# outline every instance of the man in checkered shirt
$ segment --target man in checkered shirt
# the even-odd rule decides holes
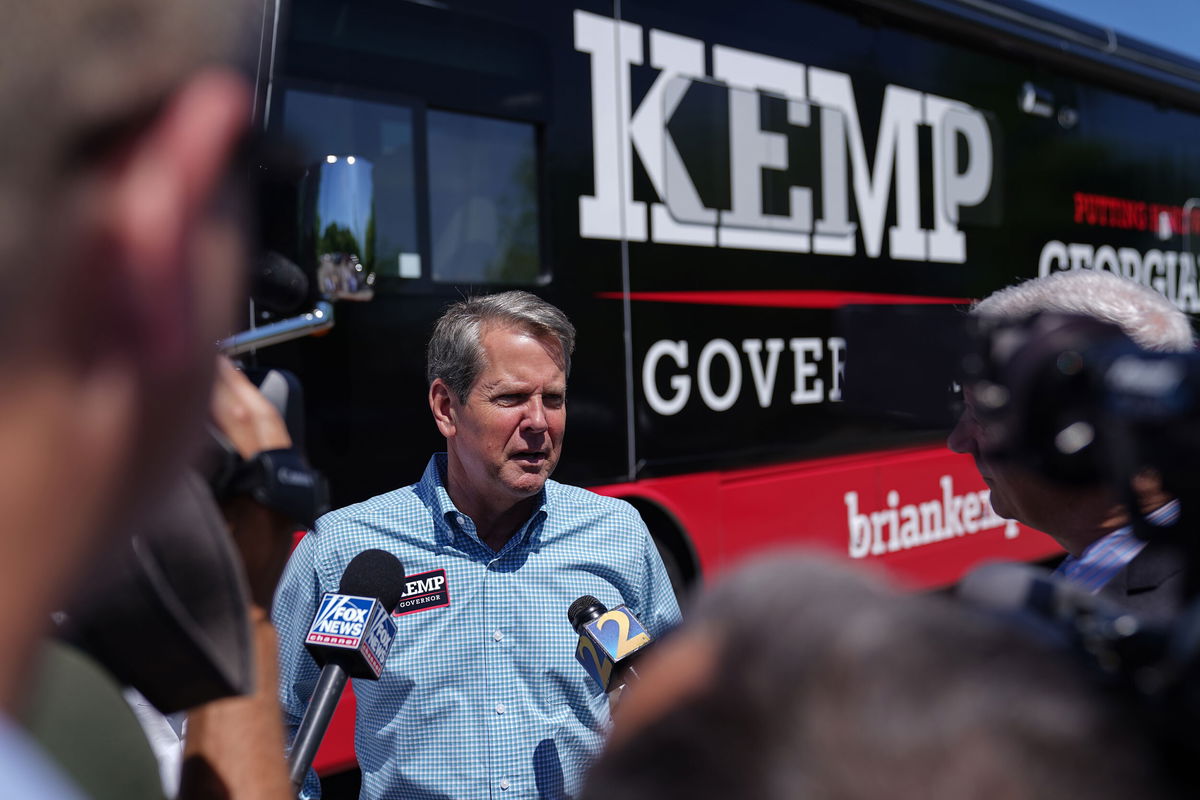
[[[437,324],[428,349],[429,404],[448,451],[433,455],[420,482],[324,516],[295,550],[276,595],[274,613],[281,640],[281,697],[293,735],[306,708],[319,672],[302,643],[322,593],[336,590],[348,561],[366,548],[392,551],[407,568],[406,589],[394,616],[399,628],[380,681],[354,681],[357,703],[356,750],[362,773],[362,798],[554,798],[574,796],[588,763],[598,753],[610,718],[606,695],[574,659],[576,636],[565,614],[571,602],[588,593],[609,607],[625,603],[656,638],[679,620],[678,605],[652,539],[636,511],[628,503],[548,480],[559,460],[566,418],[566,390],[575,330],[561,311],[527,292],[516,291],[466,300],[451,306]],[[319,784],[311,773],[301,796],[317,797]]]

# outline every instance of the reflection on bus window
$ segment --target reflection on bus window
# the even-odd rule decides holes
[[[435,281],[531,284],[540,280],[535,130],[533,125],[440,111],[428,112],[429,187],[433,276]]]
[[[323,253],[339,252],[358,257],[367,271],[382,277],[419,278],[422,272],[418,246],[412,109],[406,107],[301,91],[289,91],[286,96],[284,124],[288,135],[299,142],[310,165],[308,191],[312,194],[315,253],[305,254],[317,258]]]

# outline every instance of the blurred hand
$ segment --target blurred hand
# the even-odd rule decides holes
[[[211,407],[212,416],[216,425],[230,440],[242,458],[248,459],[262,451],[289,448],[292,443],[284,421],[276,408],[225,356],[219,356]]]
[[[263,451],[290,448],[292,443],[284,421],[276,408],[225,356],[219,356],[211,407],[213,421],[245,460]],[[237,496],[224,503],[222,507],[234,541],[241,555],[254,604],[268,611],[275,588],[290,553],[296,524],[280,513],[264,507],[248,496]]]

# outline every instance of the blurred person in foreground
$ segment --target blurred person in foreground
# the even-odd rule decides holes
[[[609,607],[626,603],[654,637],[678,622],[678,606],[653,540],[638,513],[628,503],[550,480],[561,453],[567,413],[567,383],[576,330],[560,310],[528,292],[514,291],[471,298],[450,306],[436,324],[427,351],[428,404],[448,451],[432,455],[420,482],[325,515],[294,551],[275,599],[274,615],[280,631],[282,700],[294,733],[311,696],[319,671],[302,644],[323,592],[335,591],[348,562],[365,548],[380,548],[396,554],[406,570],[409,589],[396,610],[397,633],[379,681],[354,680],[357,707],[356,750],[363,777],[362,798],[568,797],[576,794],[584,769],[600,748],[609,720],[608,698],[574,658],[578,638],[566,616],[572,602],[589,593]],[[313,796],[319,788],[311,776],[303,794]]]
[[[989,489],[993,510],[1002,517],[1015,519],[1054,538],[1069,554],[1055,572],[1078,585],[1110,598],[1148,620],[1173,617],[1182,604],[1184,558],[1174,546],[1161,538],[1148,542],[1135,536],[1128,511],[1113,486],[1106,484],[1078,487],[1060,485],[1010,460],[988,458],[989,426],[976,412],[968,389],[963,413],[948,440],[950,450],[970,454]],[[1165,352],[1187,352],[1195,346],[1188,317],[1159,292],[1107,272],[1082,270],[1054,273],[999,290],[972,307],[971,314],[997,320],[1019,320],[1040,312],[1086,315],[1115,325],[1143,349]],[[1155,476],[1145,473],[1135,476],[1134,487],[1142,513],[1151,525],[1168,526],[1179,517],[1178,501],[1166,494]]]
[[[38,642],[88,560],[105,548],[140,504],[170,482],[193,453],[209,401],[214,362],[212,342],[230,330],[234,291],[244,265],[241,212],[228,166],[250,119],[251,95],[247,82],[234,68],[247,30],[244,5],[236,0],[74,0],[50,3],[4,2],[0,43],[0,263],[5,273],[0,302],[0,442],[0,507],[6,520],[0,540],[0,633],[7,654],[0,662],[0,767],[7,797],[73,798],[78,792],[9,721],[28,682]]]
[[[20,721],[63,771],[93,800],[143,800],[219,798],[223,800],[282,799],[291,795],[282,760],[283,730],[277,700],[277,639],[268,619],[269,602],[299,523],[260,502],[249,492],[222,492],[219,504],[208,481],[194,469],[157,497],[123,533],[131,541],[97,556],[75,598],[61,616],[56,636],[46,641],[20,711]],[[212,424],[246,462],[260,452],[290,449],[291,437],[278,409],[223,356],[219,360],[211,407]],[[214,672],[227,683],[217,687]]]
[[[961,607],[944,597],[904,595],[842,564],[809,557],[776,554],[741,567],[701,594],[683,626],[640,664],[641,677],[622,702],[610,744],[587,778],[582,800],[699,800],[740,797],[762,800],[910,800],[986,798],[1057,800],[1064,798],[1159,798],[1170,792],[1135,711],[1122,696],[1100,686],[1075,658],[1041,643],[1010,623]]]

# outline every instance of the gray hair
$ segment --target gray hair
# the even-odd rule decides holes
[[[1188,317],[1159,292],[1109,272],[1089,270],[1074,270],[1054,273],[1001,289],[974,305],[971,312],[982,316],[1015,319],[1046,311],[1090,316],[1118,326],[1141,347],[1150,350],[1169,352],[1183,352],[1193,349],[1194,338]]]
[[[172,92],[206,65],[246,66],[256,34],[248,0],[0,0],[0,69],[4,76],[0,83],[0,262],[6,271],[4,309],[20,308],[33,283],[54,280],[57,263],[45,256],[64,228],[64,217],[72,209],[63,200],[63,191],[156,114]],[[15,269],[22,269],[16,280],[8,278]]]
[[[148,112],[204,65],[244,63],[254,37],[249,0],[52,0],[36,3],[8,0],[0,3],[5,23],[0,29],[0,65],[5,66],[0,97],[0,183],[9,184],[15,172],[37,171],[42,180],[50,179],[80,137],[120,125]]]
[[[854,800],[881,797],[917,800],[933,797],[1001,797],[1048,800],[1074,793],[1091,798],[1164,797],[1145,730],[1135,727],[1134,711],[1090,682],[1087,671],[1068,656],[996,618],[964,608],[943,597],[907,595],[833,560],[774,553],[745,564],[705,590],[686,618],[685,629],[704,634],[718,647],[711,680],[597,760],[581,799],[661,800],[748,797],[776,800],[795,798]]]
[[[575,344],[575,328],[561,310],[529,292],[515,290],[496,294],[473,297],[451,305],[437,322],[427,348],[426,378],[429,384],[440,377],[460,401],[464,401],[486,363],[481,341],[485,325],[506,325],[516,327],[540,339],[557,341],[561,349],[564,374],[569,375],[571,357]]]

